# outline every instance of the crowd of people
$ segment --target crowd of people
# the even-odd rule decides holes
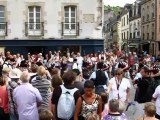
[[[132,120],[126,114],[129,107],[134,107],[133,120],[156,120],[160,119],[160,53],[157,57],[147,54],[139,55],[135,52],[124,53],[118,50],[115,52],[111,51],[107,51],[99,53],[93,53],[82,56],[80,53],[67,53],[67,55],[62,55],[60,50],[53,53],[50,51],[44,55],[42,53],[34,54],[29,53],[25,56],[18,53],[14,55],[10,53],[12,52],[0,53],[0,120]],[[131,94],[132,89],[135,90],[135,96],[133,101]]]

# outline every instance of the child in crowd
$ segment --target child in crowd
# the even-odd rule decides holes
[[[86,120],[100,120],[98,114],[94,113],[90,114],[86,117]]]
[[[104,93],[101,93],[102,103],[102,111],[103,109],[102,116],[102,120],[104,116],[108,114],[109,107],[108,104],[108,94]]]
[[[39,116],[39,120],[55,120],[53,117],[53,115],[51,111],[47,110],[42,110],[41,112],[40,110]]]

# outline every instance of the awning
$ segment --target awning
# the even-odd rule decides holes
[[[0,40],[0,44],[1,48],[3,46],[56,46],[60,45],[64,46],[71,45],[102,45],[103,47],[104,43],[104,40],[102,39],[45,39],[41,40]]]

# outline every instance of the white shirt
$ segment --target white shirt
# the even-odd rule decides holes
[[[4,62],[2,57],[0,57],[1,66],[2,65],[3,65]]]
[[[153,98],[156,98],[156,112],[159,116],[160,114],[160,84],[156,89],[153,95]]]
[[[109,80],[109,84],[113,85],[112,86],[109,96],[109,100],[114,99],[118,99],[118,95],[119,93],[119,97],[121,101],[126,101],[127,97],[127,91],[126,93],[127,88],[130,88],[131,86],[129,80],[130,79],[124,78],[123,78],[121,82],[118,90],[117,91],[117,86],[115,77],[114,77]]]
[[[7,62],[6,62],[3,64],[3,68],[7,67],[11,69],[12,69],[12,66]]]
[[[76,63],[73,63],[72,69],[78,69],[81,73],[82,71],[82,69],[80,65]]]
[[[92,79],[96,79],[96,72],[93,72],[90,77],[89,80]],[[105,70],[104,73],[105,71],[105,75],[109,81],[109,79],[108,74]]]
[[[134,79],[134,80],[138,80],[139,78],[143,78],[142,77],[141,73],[137,73]]]
[[[78,65],[82,66],[83,62],[83,57],[79,56],[78,58],[77,56],[77,61]]]

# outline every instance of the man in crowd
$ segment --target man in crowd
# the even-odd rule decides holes
[[[150,72],[148,67],[144,66],[145,67],[142,67],[140,72],[142,76],[142,78],[137,80],[136,83],[137,83],[137,87],[135,97],[135,101],[137,102],[136,105],[136,111],[134,115],[135,119],[138,117],[143,117],[144,111],[143,112],[144,107],[144,103],[149,102],[152,100],[152,96],[154,91],[153,84],[154,84],[154,80],[149,76],[149,72]]]
[[[28,71],[23,71],[21,76],[20,77],[20,78],[22,82],[22,84],[16,88],[14,90],[13,95],[13,99],[17,106],[18,113],[19,117],[19,120],[39,120],[39,118],[37,106],[38,105],[41,103],[42,99],[42,98],[38,90],[39,89],[34,88],[29,82],[29,78],[30,79]]]
[[[64,85],[62,85],[54,89],[51,101],[52,103],[51,110],[56,118],[56,120],[74,120],[73,115],[74,110],[75,106],[75,104],[80,96],[81,96],[79,90],[73,85],[76,79],[76,74],[72,71],[69,71],[65,72],[62,78],[64,83]],[[68,95],[66,94],[71,95],[73,95],[75,103],[71,105],[69,109],[67,106],[72,104],[70,103],[73,103],[73,99],[72,102],[70,99],[69,101],[65,100],[69,103],[68,104],[66,103],[67,104],[64,103],[65,101],[63,103],[59,101],[63,101],[63,97],[65,98],[65,96],[62,97],[60,96],[64,95]],[[66,113],[65,113],[66,111],[64,110],[70,110]],[[70,114],[69,118],[68,119],[69,112]],[[62,109],[58,109],[62,107],[63,107]]]

